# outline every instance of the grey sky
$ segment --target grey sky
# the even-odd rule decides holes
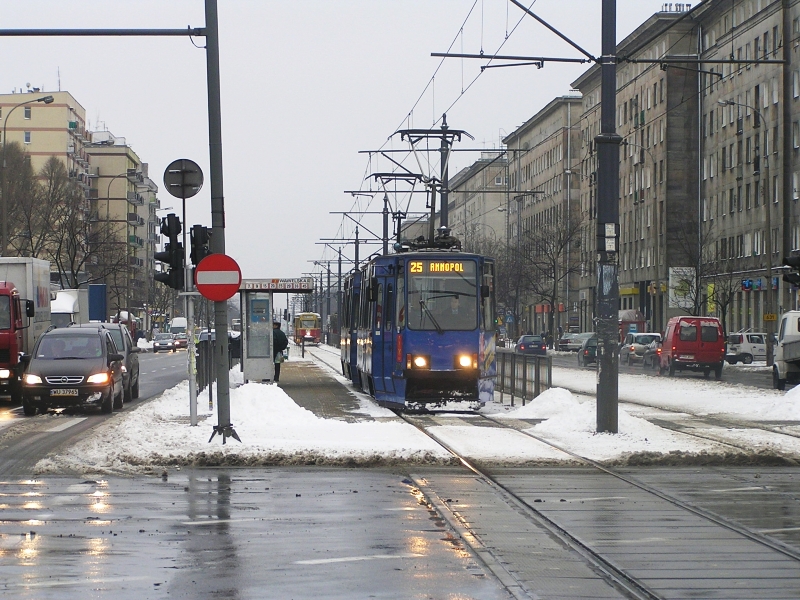
[[[447,59],[423,94],[440,61],[429,54],[445,51],[492,54],[503,44],[501,53],[577,57],[576,52],[506,0],[219,0],[224,180],[227,252],[239,262],[245,277],[292,277],[316,269],[308,260],[335,258],[315,241],[351,235],[352,226],[329,212],[353,210],[355,200],[342,192],[368,186],[363,177],[378,168],[357,151],[380,148],[399,126],[430,127],[446,108],[450,127],[468,131],[476,140],[462,142],[461,147],[496,149],[500,140],[557,95],[568,92],[570,83],[588,67],[551,64],[542,69],[519,67],[487,70],[462,94],[479,73],[482,61]],[[160,185],[165,165],[177,158],[192,158],[208,173],[205,54],[186,38],[1,38],[0,54],[5,57],[0,89],[4,94],[29,84],[47,91],[59,89],[70,92],[85,108],[91,129],[106,128],[126,140],[150,167],[152,178]],[[5,5],[1,28],[179,28],[205,25],[203,0],[80,0],[29,0]],[[600,53],[600,0],[536,0],[531,9],[593,54]],[[661,0],[618,0],[618,38],[623,38],[662,6]],[[210,225],[209,185],[198,196],[187,201],[187,221]],[[478,155],[458,154],[452,159],[451,174],[472,162]],[[180,208],[180,202],[161,191],[162,206]],[[381,210],[366,197],[357,201],[362,209]],[[378,232],[379,216],[368,216],[364,224]],[[424,210],[424,197],[420,194],[409,210]],[[385,147],[406,148],[397,138]]]

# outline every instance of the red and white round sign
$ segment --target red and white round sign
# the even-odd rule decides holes
[[[241,282],[241,271],[235,260],[226,254],[211,254],[200,261],[195,271],[195,284],[201,295],[210,300],[222,302],[228,300],[238,292]]]

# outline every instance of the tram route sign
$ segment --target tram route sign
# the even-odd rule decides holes
[[[291,293],[312,293],[314,289],[314,280],[310,277],[301,277],[299,278],[281,278],[259,279],[242,279],[240,286],[240,290],[260,290],[268,292]]]

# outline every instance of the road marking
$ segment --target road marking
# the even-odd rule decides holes
[[[776,533],[789,532],[800,531],[800,527],[790,527],[792,528],[769,529],[758,530],[759,533],[764,534]]]
[[[223,523],[250,522],[257,520],[252,518],[246,519],[219,519],[196,521],[192,521],[182,522],[182,525],[213,525]]]
[[[46,430],[46,432],[60,432],[65,430],[87,419],[84,417],[80,418],[72,418],[65,421],[51,428]]]
[[[359,556],[324,559],[297,561],[293,564],[311,565],[328,564],[332,563],[349,562],[373,560],[387,560],[405,558],[415,558],[422,557],[422,554],[408,553],[402,553],[404,554],[386,555],[379,555]]]
[[[746,491],[766,491],[766,488],[763,486],[755,486],[751,487],[734,488],[710,490],[715,493],[733,492]]]

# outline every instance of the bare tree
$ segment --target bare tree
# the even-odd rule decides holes
[[[531,294],[540,301],[546,302],[550,308],[548,319],[548,331],[552,334],[560,323],[557,318],[559,301],[564,298],[563,291],[571,276],[580,272],[579,246],[584,224],[582,217],[578,213],[568,214],[559,207],[555,207],[529,231],[524,232],[523,241],[524,276]]]
[[[4,148],[3,157],[6,166],[3,170],[4,184],[4,191],[7,195],[8,237],[8,251],[16,255],[27,254],[30,248],[31,230],[26,215],[35,210],[38,198],[38,187],[28,154],[18,142],[11,142]]]

